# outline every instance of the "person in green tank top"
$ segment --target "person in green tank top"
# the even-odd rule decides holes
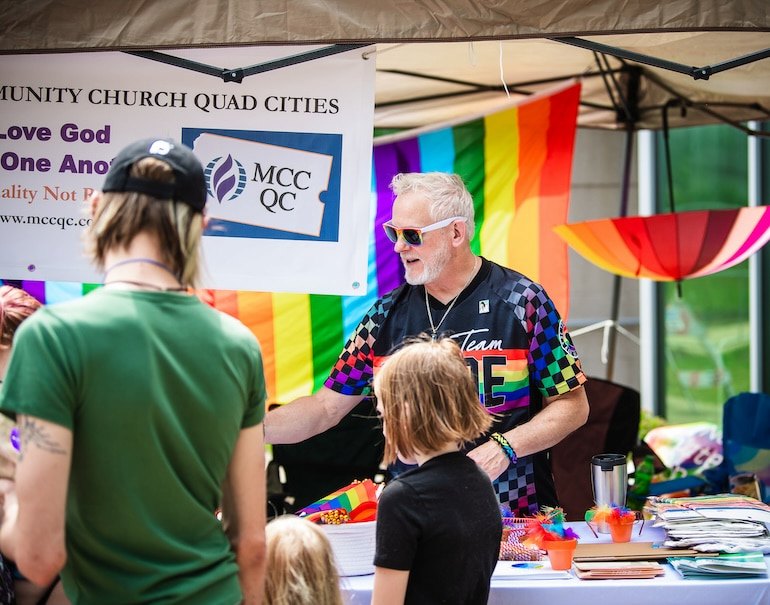
[[[44,586],[58,575],[73,605],[160,603],[193,605],[261,603],[264,591],[266,502],[263,422],[266,390],[261,351],[255,336],[239,321],[206,305],[192,294],[199,275],[199,246],[205,225],[206,182],[202,167],[189,148],[169,139],[145,139],[127,146],[115,157],[101,190],[89,200],[93,219],[86,235],[92,260],[104,273],[104,286],[77,300],[42,307],[17,330],[0,398],[0,411],[18,422],[21,448],[15,475],[15,490],[5,496],[0,534],[0,549],[29,580]]]

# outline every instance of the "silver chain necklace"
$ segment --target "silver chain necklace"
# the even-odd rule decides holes
[[[424,288],[426,309],[431,328],[432,336],[431,335],[432,340],[436,340],[439,329],[461,294],[470,283],[475,273],[476,267],[476,258],[474,258],[474,266],[468,278],[458,294],[453,298],[437,325],[434,324],[428,298],[427,286]]]

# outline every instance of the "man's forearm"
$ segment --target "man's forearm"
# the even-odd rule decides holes
[[[265,427],[265,442],[271,444],[286,444],[297,443],[332,428],[361,400],[361,396],[345,396],[323,387],[318,392],[312,395],[299,398],[290,403],[276,407],[266,414],[264,423]]]

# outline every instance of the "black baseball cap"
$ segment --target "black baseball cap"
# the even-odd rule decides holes
[[[191,149],[184,145],[170,139],[150,138],[134,142],[121,150],[113,161],[106,176],[102,191],[107,192],[123,192],[130,191],[142,193],[162,199],[170,199],[187,204],[197,211],[202,212],[206,204],[207,190],[203,168]],[[135,162],[146,157],[153,157],[166,163],[173,168],[175,179],[173,183],[134,177],[130,176],[130,169]]]

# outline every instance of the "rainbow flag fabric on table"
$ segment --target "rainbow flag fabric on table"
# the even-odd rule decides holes
[[[568,246],[552,230],[567,221],[580,83],[571,83],[528,98],[501,111],[458,124],[414,135],[403,133],[375,139],[369,234],[369,272],[366,296],[355,297],[239,291],[205,290],[198,293],[203,300],[241,320],[259,339],[263,352],[268,391],[272,402],[281,403],[316,391],[323,383],[348,337],[374,300],[403,282],[403,269],[380,225],[391,218],[393,196],[387,185],[397,172],[454,171],[464,179],[474,199],[477,229],[472,243],[473,251],[503,265],[517,270],[543,285],[566,320],[569,303]],[[82,295],[94,286],[56,282],[22,282],[45,304]]]
[[[297,515],[312,521],[317,521],[325,512],[343,510],[349,517],[349,521],[355,522],[370,521],[376,519],[376,507],[378,496],[378,486],[368,478],[362,481],[356,481],[334,492],[298,511]]]

